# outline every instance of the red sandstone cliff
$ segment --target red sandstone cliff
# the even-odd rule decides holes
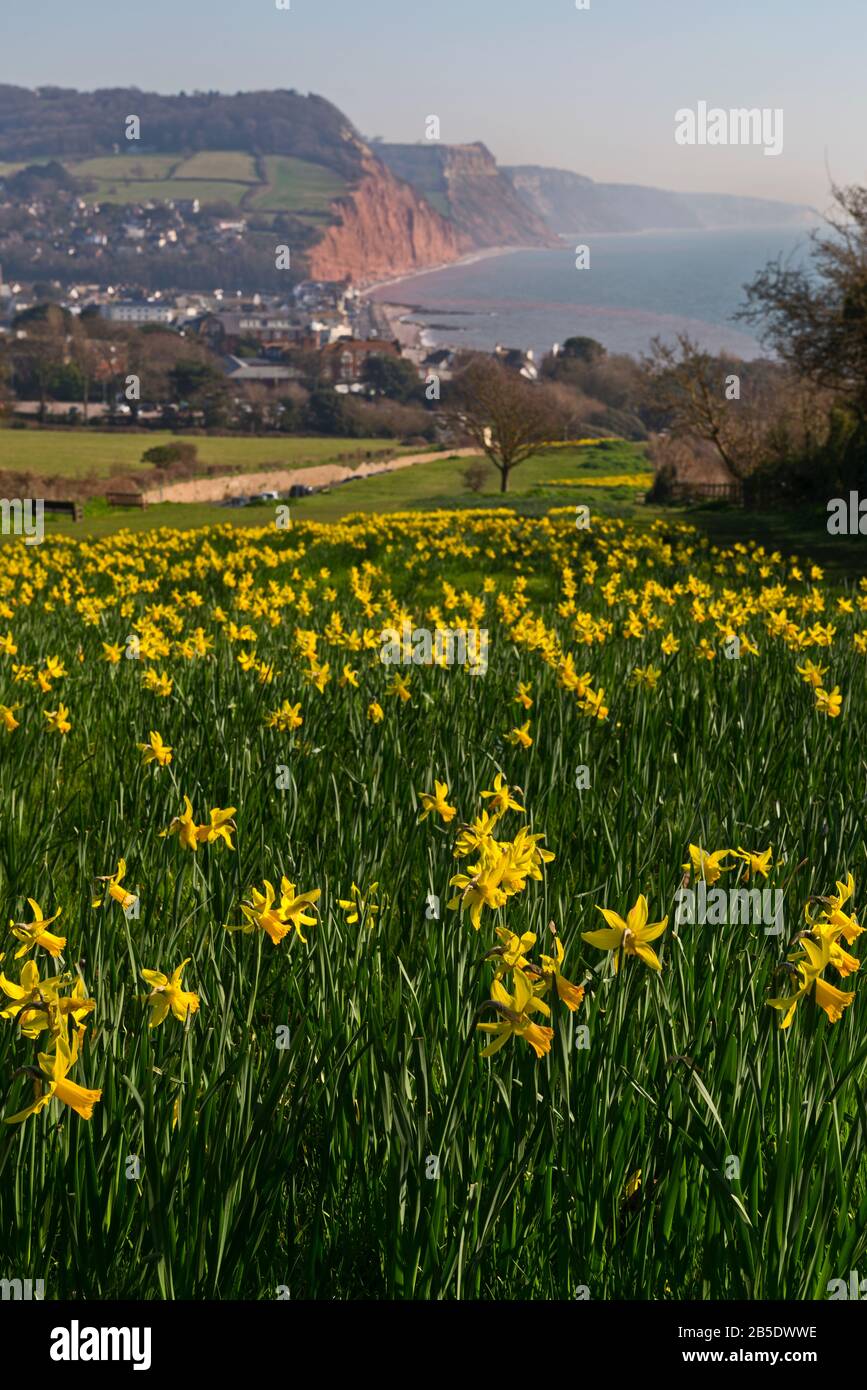
[[[397,177],[366,150],[362,158],[362,172],[357,187],[331,205],[338,222],[324,230],[320,241],[306,253],[312,279],[337,280],[348,278],[358,284],[454,261],[472,248],[468,239],[418,195],[410,185]]]

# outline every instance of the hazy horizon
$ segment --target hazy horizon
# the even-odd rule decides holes
[[[119,11],[106,0],[81,0],[73,12],[52,13],[12,0],[4,16],[6,62],[0,77],[8,85],[87,89],[130,86],[165,93],[289,88],[322,96],[339,108],[365,137],[412,143],[424,139],[426,118],[439,117],[443,144],[485,143],[501,164],[535,164],[574,171],[602,182],[639,184],[686,192],[726,193],[828,207],[830,183],[864,182],[867,172],[860,133],[867,123],[867,99],[861,73],[867,18],[855,0],[833,0],[819,8],[800,0],[768,0],[759,14],[747,0],[730,0],[725,8],[697,15],[686,1],[589,0],[591,9],[578,11],[573,0],[539,0],[531,13],[517,0],[477,0],[471,10],[462,0],[440,0],[435,11],[408,10],[396,0],[369,0],[363,7],[341,0],[292,0],[290,10],[277,10],[277,0],[230,7],[205,0],[151,0],[146,12]],[[675,112],[704,102],[724,110],[747,107],[784,111],[784,143],[781,155],[769,157],[757,146],[680,146],[674,141]]]

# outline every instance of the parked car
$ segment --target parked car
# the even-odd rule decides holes
[[[227,498],[224,502],[223,505],[231,507],[244,507],[250,504],[250,498],[245,496],[236,496]]]
[[[289,498],[296,498],[311,495],[313,490],[310,486],[302,484],[293,484],[289,490]]]
[[[265,503],[280,500],[277,491],[267,490],[257,494],[256,494],[253,500],[256,502]]]

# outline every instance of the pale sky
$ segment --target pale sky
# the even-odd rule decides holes
[[[575,0],[328,0],[291,0],[287,11],[271,0],[2,0],[0,82],[29,86],[56,85],[86,89],[131,85],[162,92],[286,88],[319,93],[338,105],[364,135],[411,142],[423,138],[426,116],[439,116],[443,142],[483,141],[502,163],[531,163],[567,168],[603,181],[644,183],[680,190],[734,193],[827,205],[828,173],[838,182],[867,182],[867,0],[590,0],[590,10],[577,10]],[[755,147],[680,146],[674,141],[675,111],[703,102],[720,108],[782,108],[784,152],[771,158]]]

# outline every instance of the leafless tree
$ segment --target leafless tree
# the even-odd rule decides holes
[[[747,288],[747,302],[738,317],[760,327],[763,339],[794,372],[817,387],[834,392],[853,408],[862,425],[867,424],[867,186],[832,187],[834,208],[826,219],[826,228],[811,232],[812,262],[810,266],[784,264],[781,258],[767,266]]]
[[[533,385],[517,374],[492,361],[477,359],[463,370],[454,382],[454,404],[450,416],[455,428],[462,431],[487,457],[500,474],[500,492],[507,492],[511,471],[536,452],[540,444],[549,439],[555,424],[546,388],[541,385]]]

